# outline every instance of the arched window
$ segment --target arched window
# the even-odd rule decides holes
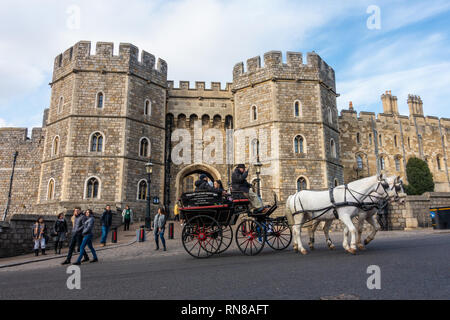
[[[438,155],[436,159],[437,165],[438,170],[442,170],[441,159],[440,155],[439,157]]]
[[[401,171],[400,157],[396,156],[398,157],[395,157],[395,163],[396,171]]]
[[[253,139],[251,143],[251,151],[252,149],[251,155],[251,159],[250,159],[252,162],[256,162],[257,158],[257,157],[259,154],[259,143],[258,139]]]
[[[90,151],[93,152],[103,152],[103,140],[104,140],[103,136],[100,132],[96,132],[91,135],[90,143],[91,141],[91,146]]]
[[[360,170],[364,169],[363,168],[363,160],[361,156],[362,155],[358,155],[356,156],[357,168]]]
[[[385,160],[383,156],[380,156],[379,161],[381,171],[382,170],[386,169],[385,168]]]
[[[90,199],[98,199],[99,197],[100,182],[99,181],[96,177],[92,177],[87,180],[85,190],[85,198]]]
[[[51,178],[48,183],[47,194],[47,200],[52,200],[54,199],[55,187],[55,180],[52,178]]]
[[[330,152],[332,157],[335,158],[337,157],[336,146],[335,142],[332,138],[330,141]]]
[[[251,108],[251,119],[252,121],[256,121],[258,117],[257,108],[256,104],[255,106],[254,104]]]
[[[372,145],[372,134],[369,134],[369,145]]]
[[[149,157],[150,155],[150,144],[148,139],[144,137],[145,138],[141,138],[139,148],[139,156],[144,157]]]
[[[408,148],[411,148],[410,139],[410,137],[408,137]]]
[[[379,134],[379,145],[382,146],[383,144],[382,140],[382,136],[383,135]]]
[[[146,200],[147,195],[148,191],[147,189],[148,185],[146,180],[143,179],[138,182],[138,190],[137,199],[140,200]]]
[[[225,118],[225,128],[228,129],[233,129],[234,125],[233,127],[233,117],[231,115],[227,115]]]
[[[59,98],[58,109],[58,113],[61,113],[63,110],[64,99],[62,96]]]
[[[397,147],[398,147],[397,137],[398,136],[394,135],[394,146]]]
[[[195,121],[199,120],[198,119],[198,116],[195,114],[191,114],[189,118],[189,126],[190,128],[194,128]]]
[[[297,180],[297,190],[298,192],[304,190],[308,189],[308,185],[307,181],[305,177],[299,177]]]
[[[301,105],[300,101],[296,100],[294,103],[294,117],[300,117],[301,115]]]
[[[144,108],[144,115],[149,115],[150,117],[151,113],[151,102],[147,99],[146,101],[145,99]]]
[[[102,92],[98,92],[97,94],[96,105],[97,108],[103,108],[104,102],[104,94]]]
[[[361,142],[360,138],[360,134],[359,131],[356,135],[356,139],[358,144],[362,143]]]
[[[297,135],[294,139],[294,153],[305,153],[305,141],[303,136],[299,135]]]
[[[328,116],[328,120],[329,124],[332,124],[333,122],[333,115],[332,111],[330,107],[328,107],[327,112]]]
[[[52,149],[52,156],[54,156],[58,155],[59,151],[59,136],[55,136],[53,140]]]

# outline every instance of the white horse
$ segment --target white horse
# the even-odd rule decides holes
[[[359,250],[365,250],[365,246],[373,240],[376,234],[381,228],[376,219],[376,213],[378,212],[380,204],[376,206],[371,206],[374,208],[365,210],[359,209],[357,214],[358,220],[356,227],[357,233],[356,245]],[[398,176],[386,177],[386,182],[388,182],[389,188],[384,196],[380,198],[375,192],[369,197],[362,202],[369,205],[373,204],[376,199],[387,201],[383,204],[387,206],[387,202],[394,198],[394,201],[403,201],[405,200],[398,195],[404,193],[402,179]],[[329,236],[329,231],[331,224],[334,219],[326,220],[324,224],[323,230],[328,247],[331,249],[335,248]],[[313,250],[315,238],[314,234],[321,221],[315,221],[308,230],[310,240],[308,244],[311,250]],[[371,231],[367,238],[364,241],[364,246],[361,242],[361,238],[363,229],[364,221],[366,221],[372,226]],[[348,230],[346,226],[344,228],[344,241],[348,244]]]
[[[370,195],[375,192],[380,197],[385,195],[389,186],[382,174],[379,176],[374,176],[362,179],[352,182],[345,186],[337,186],[331,194],[329,190],[323,191],[303,190],[295,194],[288,197],[286,204],[286,215],[289,225],[293,227],[293,246],[295,251],[299,251],[303,254],[307,254],[307,250],[303,247],[301,239],[301,228],[304,223],[312,220],[325,221],[333,220],[336,216],[344,223],[351,235],[350,248],[347,241],[343,242],[344,249],[352,254],[356,254],[356,229],[351,219],[358,213],[359,209],[356,205],[360,204]]]

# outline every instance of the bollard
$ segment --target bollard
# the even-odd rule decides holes
[[[140,229],[136,230],[137,236],[137,241],[140,242],[144,242],[145,240],[145,226],[141,226]]]
[[[117,227],[116,227],[112,229],[112,237],[111,242],[113,243],[117,243],[117,239],[118,233]]]
[[[174,223],[169,223],[169,239],[174,239]]]

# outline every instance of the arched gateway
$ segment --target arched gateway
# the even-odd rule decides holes
[[[180,198],[182,193],[192,191],[194,190],[194,183],[198,178],[199,174],[205,174],[212,180],[222,179],[218,170],[213,167],[206,164],[202,164],[198,163],[200,164],[195,164],[189,165],[184,168],[177,173],[176,178],[175,186],[176,190],[176,199]]]

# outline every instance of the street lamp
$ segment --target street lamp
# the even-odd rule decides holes
[[[261,197],[260,186],[260,178],[262,163],[260,161],[259,156],[257,157],[257,161],[254,165],[256,170],[256,174],[257,178],[256,177],[257,187],[257,193],[258,197]]]
[[[153,162],[152,164],[150,160],[149,162],[145,164],[146,171],[148,176],[147,193],[147,206],[145,220],[145,225],[148,230],[151,230],[151,223],[150,204],[150,192],[151,178],[153,167]]]

